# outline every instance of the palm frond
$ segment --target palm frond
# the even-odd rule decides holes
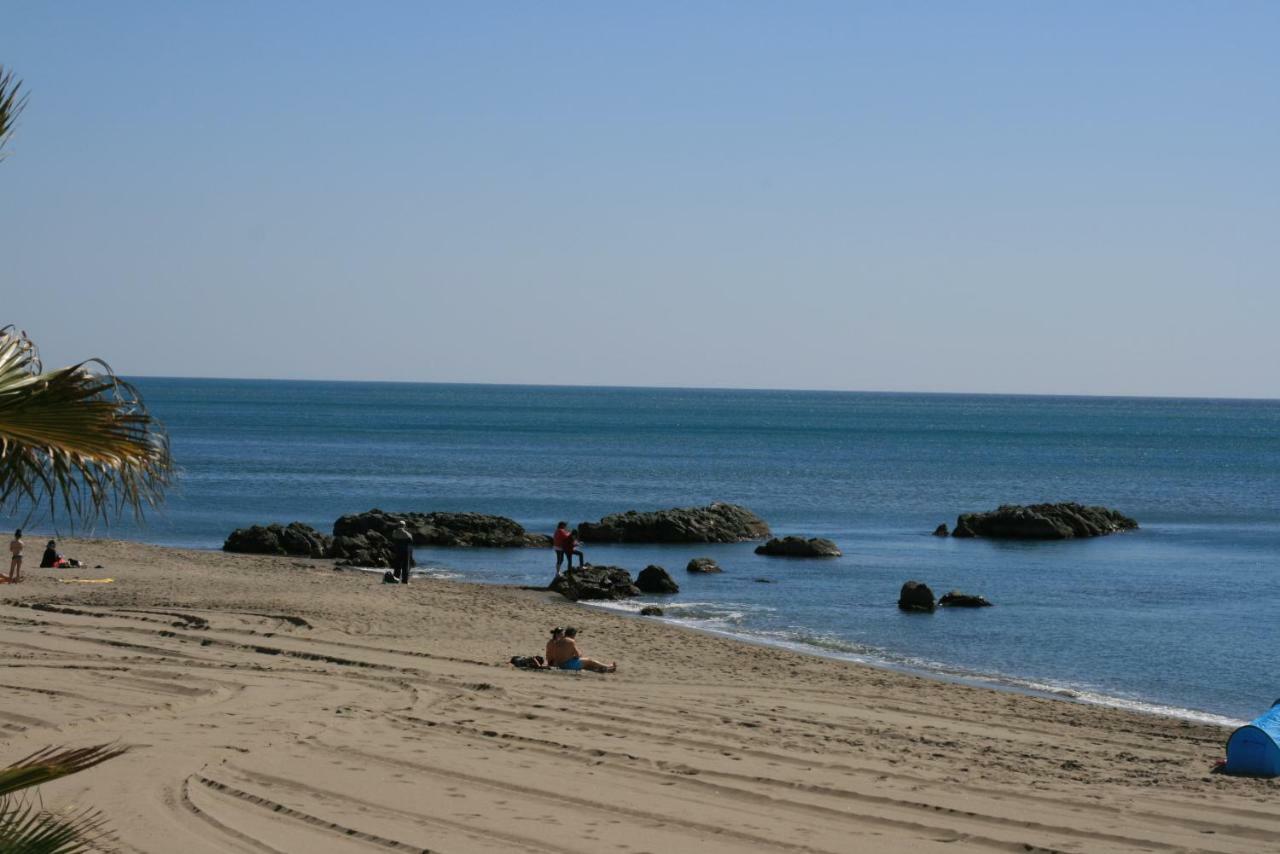
[[[104,361],[95,360],[44,372],[35,343],[11,327],[0,328],[0,513],[18,515],[24,508],[28,518],[45,507],[55,520],[62,511],[74,522],[105,520],[129,507],[139,519],[145,507],[158,505],[174,473],[166,431],[147,411],[135,387],[115,375]]]
[[[27,99],[26,93],[22,92],[22,82],[15,79],[12,72],[0,65],[0,160],[5,156],[3,150],[13,132],[18,116],[25,107]]]
[[[124,754],[129,748],[108,744],[83,748],[67,748],[47,747],[17,761],[6,768],[0,770],[0,797],[7,796],[24,789],[52,781],[85,770]]]
[[[56,813],[35,809],[30,802],[11,797],[0,798],[0,850],[6,854],[82,854],[107,850],[114,837],[107,829],[105,817],[94,809],[68,813]]]
[[[0,770],[0,852],[7,854],[80,854],[84,852],[106,850],[113,837],[107,830],[105,818],[95,810],[52,812],[35,808],[30,800],[17,795],[23,790],[88,769],[125,753],[128,748],[112,745],[99,745],[85,748],[44,748]]]

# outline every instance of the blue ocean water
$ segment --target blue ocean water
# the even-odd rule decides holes
[[[204,380],[144,378],[136,381],[152,410],[169,428],[182,476],[166,507],[140,529],[121,523],[106,533],[164,544],[216,548],[236,526],[297,519],[327,531],[337,515],[376,507],[394,511],[471,510],[511,516],[532,530],[551,531],[557,520],[594,520],[610,512],[730,501],[747,505],[768,520],[776,533],[832,537],[845,552],[839,560],[793,561],[755,556],[752,545],[588,547],[588,560],[639,569],[654,562],[673,572],[682,592],[660,600],[669,617],[698,627],[813,651],[1204,717],[1251,718],[1280,696],[1280,674],[1271,666],[1280,599],[1280,401],[1255,401]],[[1137,532],[1080,542],[1004,543],[931,537],[931,529],[963,512],[1048,499],[1112,505],[1141,521]],[[419,549],[426,572],[480,582],[545,584],[554,569],[549,551]],[[894,608],[899,586],[909,579],[986,595],[997,607],[909,616]],[[725,566],[723,575],[688,576],[684,563],[705,554]]]

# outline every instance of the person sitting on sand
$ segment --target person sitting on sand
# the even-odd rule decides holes
[[[11,557],[8,579],[9,582],[16,583],[21,581],[21,569],[24,544],[22,540],[22,529],[15,530],[14,538],[9,545]]]
[[[576,643],[577,628],[567,627],[558,637],[554,628],[552,632],[552,640],[547,644],[546,655],[548,667],[566,670],[578,671],[584,669],[602,673],[616,672],[617,668],[616,662],[607,665],[593,659],[580,656]]]
[[[42,556],[40,568],[61,568],[78,567],[82,564],[78,560],[65,557],[56,551],[56,541],[50,539]]]

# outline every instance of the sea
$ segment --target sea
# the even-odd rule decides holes
[[[1280,401],[283,381],[135,378],[150,409],[168,427],[180,475],[164,506],[139,526],[126,519],[95,533],[168,545],[218,549],[233,528],[299,520],[327,532],[339,515],[375,508],[391,511],[475,511],[512,517],[530,530],[551,533],[557,521],[597,520],[608,513],[732,502],[748,506],[777,533],[831,538],[844,552],[840,559],[802,560],[756,556],[753,543],[717,545],[586,546],[587,561],[639,570],[653,563],[669,570],[681,592],[607,606],[627,612],[658,603],[672,623],[789,649],[1005,688],[1225,724],[1253,718],[1280,696],[1274,645],[1280,641]],[[1004,542],[932,537],[936,525],[1003,504],[1067,500],[1116,508],[1140,521],[1138,531],[1080,541]],[[421,574],[483,584],[545,585],[555,572],[551,550],[421,549],[416,552]],[[995,607],[908,615],[894,606],[907,579],[985,596]],[[711,556],[725,569],[718,575],[687,575],[688,560]]]

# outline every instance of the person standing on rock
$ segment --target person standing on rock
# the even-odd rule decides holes
[[[397,527],[392,531],[390,537],[393,547],[393,570],[396,580],[403,584],[408,584],[410,570],[414,563],[413,552],[413,538],[407,527],[407,521],[400,520]]]
[[[556,556],[556,576],[559,577],[561,573],[561,566],[567,554],[569,558],[569,566],[572,566],[573,537],[569,529],[566,521],[560,521],[553,535],[553,546]]]
[[[585,564],[585,555],[579,547],[581,543],[578,530],[574,528],[570,533],[567,541],[566,554],[568,561],[567,569],[571,569],[573,558],[576,555],[579,559],[579,569],[583,568]]]

